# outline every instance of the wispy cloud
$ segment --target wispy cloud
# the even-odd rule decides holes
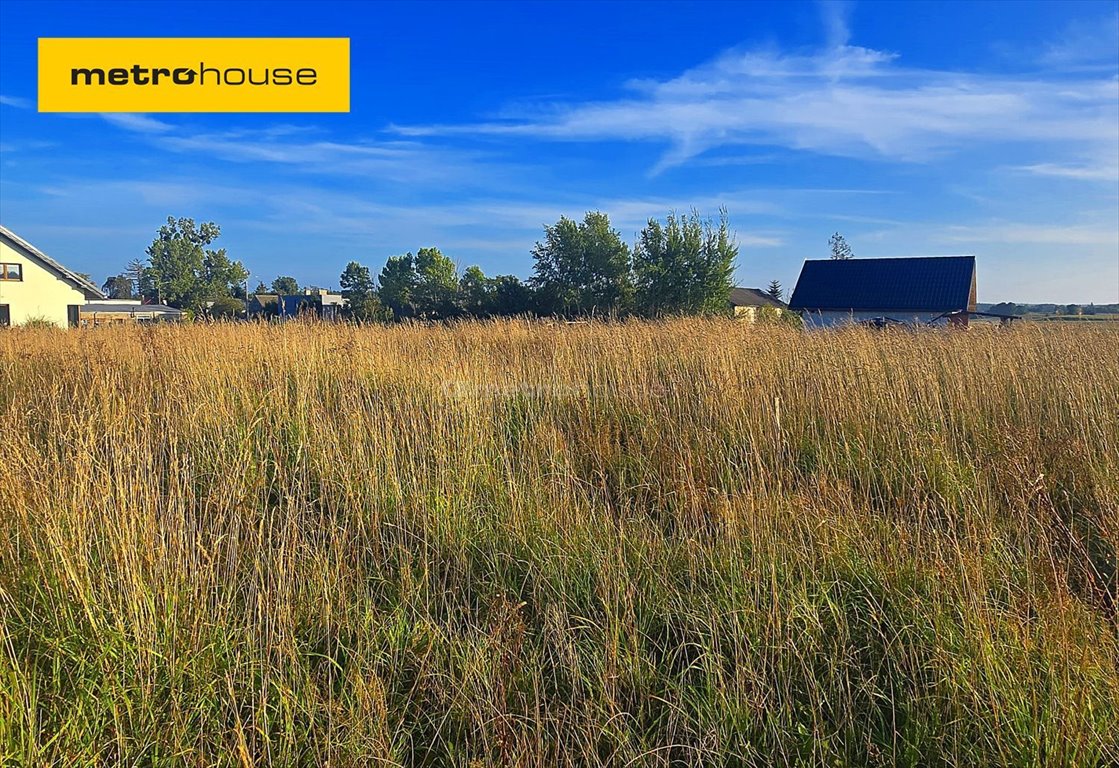
[[[1072,164],[1042,163],[1018,167],[1018,170],[1037,175],[1089,181],[1102,181],[1114,183],[1119,177],[1119,152],[1116,156],[1109,158],[1104,157],[1094,164]]]
[[[504,248],[526,254],[544,226],[564,215],[580,219],[586,210],[606,211],[625,239],[630,240],[650,218],[662,218],[669,210],[686,211],[694,207],[707,216],[726,206],[735,225],[738,242],[745,248],[777,247],[785,242],[785,234],[769,220],[789,215],[770,191],[742,191],[687,199],[663,197],[633,198],[602,197],[578,201],[544,196],[533,198],[506,196],[473,197],[454,201],[409,204],[368,197],[358,191],[285,183],[268,188],[213,179],[185,178],[174,181],[125,180],[76,180],[38,186],[35,191],[48,197],[70,200],[111,200],[131,210],[205,210],[233,205],[253,212],[253,217],[242,222],[243,227],[279,234],[327,236],[394,252],[434,242],[469,249],[482,242],[501,242]],[[781,191],[786,195],[807,195],[821,200],[834,194],[826,190]],[[768,220],[767,224],[743,225],[754,219]]]
[[[1069,23],[1067,27],[1046,45],[1040,58],[1042,65],[1077,69],[1099,67],[1114,70],[1119,53],[1119,11],[1102,20],[1077,19]]]
[[[494,161],[481,152],[460,148],[437,146],[394,136],[385,141],[377,138],[344,141],[325,137],[323,130],[309,126],[281,125],[259,128],[236,128],[219,131],[202,131],[174,125],[143,115],[119,114],[101,114],[106,121],[125,130],[147,135],[153,147],[169,152],[201,156],[234,163],[265,163],[297,171],[326,175],[361,176],[386,182],[427,183],[455,179],[468,183],[479,183],[499,177],[508,164]]]
[[[433,237],[459,242],[464,233],[476,233],[482,229],[516,234],[525,251],[541,233],[543,225],[554,222],[561,216],[581,218],[586,210],[599,210],[609,213],[612,223],[627,239],[646,224],[649,218],[660,218],[672,210],[688,210],[692,204],[704,214],[710,214],[725,206],[738,221],[754,215],[779,216],[783,213],[778,205],[754,193],[733,193],[684,201],[666,198],[631,199],[606,197],[574,203],[560,199],[532,199],[505,197],[475,198],[453,202],[409,205],[367,200],[352,193],[303,189],[287,191],[268,198],[274,214],[270,219],[275,225],[319,233],[341,233],[382,236],[394,231],[428,232]],[[769,227],[764,229],[738,230],[739,242],[749,245],[772,246],[781,243],[781,236]]]
[[[279,141],[267,132],[249,131],[227,131],[169,136],[159,142],[161,147],[182,152],[197,152],[236,162],[264,162],[291,165],[327,165],[339,161],[369,159],[388,161],[405,159],[417,145],[403,141],[385,145],[362,145],[323,140],[305,141]]]
[[[242,131],[172,135],[160,137],[159,146],[173,151],[199,153],[234,162],[262,162],[305,167],[321,172],[355,174],[401,174],[411,171],[413,178],[429,173],[437,161],[450,165],[450,157],[435,157],[440,151],[428,148],[418,142],[396,140],[385,142],[347,142],[319,139],[282,138],[271,131]]]
[[[109,179],[66,179],[51,183],[38,184],[33,188],[37,194],[65,201],[80,201],[84,209],[97,205],[115,206],[131,211],[150,208],[164,210],[179,210],[200,207],[228,206],[251,201],[258,202],[267,199],[267,192],[251,185],[220,183],[202,178],[184,178],[179,180]]]
[[[466,125],[394,126],[404,136],[489,135],[561,141],[651,141],[669,144],[655,171],[678,165],[714,148],[769,146],[838,156],[920,162],[983,144],[1030,143],[1082,154],[1114,143],[1119,132],[1119,79],[1099,74],[1049,80],[1038,76],[1014,76],[908,68],[892,53],[842,44],[813,53],[787,53],[771,50],[733,51],[669,80],[630,82],[629,94],[612,101],[541,105],[502,114],[501,119]],[[848,34],[842,14],[831,5],[825,6],[830,38],[839,41]]]
[[[850,12],[850,4],[844,0],[820,0],[820,9],[829,48],[839,48],[847,45],[850,40],[850,29],[848,20]]]
[[[7,142],[0,143],[0,153],[10,153],[25,152],[52,148],[58,146],[55,142],[36,140],[29,140],[11,143]]]
[[[32,107],[32,103],[27,99],[20,97],[0,95],[0,105],[23,109],[29,109]]]
[[[1115,247],[1119,242],[1119,236],[1109,223],[1073,225],[1015,221],[963,226],[949,226],[944,228],[941,239],[946,242],[961,243],[980,243],[1035,244],[1057,246],[1100,246]]]
[[[167,132],[174,128],[171,124],[143,114],[123,113],[100,113],[101,118],[113,125],[131,131],[148,134],[155,134]]]

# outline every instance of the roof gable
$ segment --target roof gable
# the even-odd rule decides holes
[[[247,304],[249,309],[261,309],[266,307],[277,306],[280,297],[276,294],[254,294],[249,297]]]
[[[730,291],[729,302],[732,307],[769,307],[784,308],[786,304],[770,296],[762,290],[755,288],[734,287]]]
[[[83,292],[87,299],[106,299],[105,294],[89,281],[60,264],[4,226],[0,225],[0,238],[15,250],[19,251],[77,289]]]
[[[949,312],[970,309],[975,273],[975,256],[952,256],[948,257],[929,257],[828,260],[809,260],[805,262],[789,303],[789,309],[815,311]]]

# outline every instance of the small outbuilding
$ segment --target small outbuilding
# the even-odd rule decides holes
[[[969,314],[977,309],[975,256],[945,256],[941,257],[919,257],[809,260],[805,262],[789,303],[789,309],[799,313],[807,326],[832,326],[850,323],[885,325],[894,323],[927,324],[942,320],[948,323],[966,326]]]
[[[185,316],[182,310],[161,304],[145,304],[139,299],[107,299],[102,301],[88,302],[81,308],[80,317],[82,326],[94,326],[118,323],[127,323],[132,322],[146,324],[165,322],[181,322]]]
[[[736,318],[743,319],[753,322],[757,317],[759,311],[766,308],[778,315],[788,307],[785,303],[756,288],[735,287],[730,290],[729,304],[732,315]]]

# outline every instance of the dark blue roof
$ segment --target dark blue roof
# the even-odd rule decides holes
[[[789,303],[790,310],[825,311],[944,312],[970,309],[971,295],[975,271],[975,256],[952,256],[945,257],[883,258],[835,260],[809,260],[805,262]]]

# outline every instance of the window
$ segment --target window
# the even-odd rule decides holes
[[[22,281],[22,265],[18,263],[0,263],[0,280],[5,281]]]
[[[5,327],[10,325],[10,312],[9,305],[5,304],[0,304],[0,327]]]

